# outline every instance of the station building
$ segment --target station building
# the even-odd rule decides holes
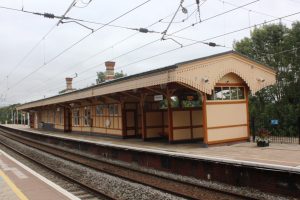
[[[171,143],[179,142],[200,141],[207,145],[248,140],[250,135],[249,121],[248,100],[249,93],[255,94],[259,90],[276,82],[274,70],[234,51],[222,53],[184,62],[158,69],[113,80],[115,63],[110,61],[106,62],[106,81],[97,85],[77,90],[72,89],[72,78],[66,78],[67,86],[65,93],[51,97],[23,104],[18,107],[19,111],[30,113],[30,127],[37,129],[56,130],[73,133],[93,134],[124,138],[141,138],[141,140],[149,140],[158,139],[167,141]]]

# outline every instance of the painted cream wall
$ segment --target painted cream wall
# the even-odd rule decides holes
[[[199,139],[204,137],[203,122],[203,111],[201,110],[193,110],[192,113],[192,122],[193,126],[203,126],[198,128],[193,128],[193,139]]]
[[[187,110],[174,110],[173,112],[172,110],[173,124],[173,139],[174,141],[179,140],[183,140],[198,139],[203,138],[204,134],[203,133],[203,127],[198,127],[196,128],[192,126],[202,126],[203,124],[203,117],[202,110],[191,110],[193,111]],[[191,119],[190,113],[191,112],[192,117]]]
[[[192,124],[195,125],[203,125],[203,114],[202,110],[193,110],[192,113]]]
[[[178,111],[174,110],[173,112],[172,110],[173,126],[173,140],[188,140],[192,138],[191,135],[191,129],[189,128],[181,128],[184,127],[190,126],[191,122],[190,121],[190,112],[189,110],[181,111],[183,110]],[[176,128],[180,128],[181,129],[176,129]]]
[[[233,140],[237,138],[242,139],[247,139],[247,126],[242,126],[238,127],[223,128],[217,129],[208,129],[208,143],[211,143],[219,141]]]
[[[146,138],[160,137],[162,136],[164,131],[162,130],[164,129],[163,111],[147,111],[146,113],[145,111],[146,119],[146,125],[145,123],[146,129]]]
[[[174,110],[176,111],[172,111],[173,122],[173,126],[174,128],[179,127],[186,126],[190,126],[191,123],[190,122],[191,118],[190,120],[190,111],[188,110],[184,111],[180,110],[182,111],[178,111]]]
[[[193,138],[196,139],[203,139],[204,137],[204,131],[203,127],[199,128],[193,128]]]
[[[207,128],[222,126],[227,126],[243,124],[247,124],[247,109],[246,102],[242,103],[234,104],[217,104],[207,105]]]
[[[207,112],[207,141],[209,145],[209,143],[222,142],[228,140],[233,140],[244,139],[248,137],[248,130],[247,123],[248,125],[247,116],[247,106],[245,101],[244,103],[232,104],[211,104],[206,106]]]
[[[174,141],[179,140],[190,140],[191,138],[191,129],[189,128],[185,129],[173,129],[173,139]]]

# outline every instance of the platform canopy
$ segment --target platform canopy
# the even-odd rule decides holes
[[[77,100],[111,94],[125,91],[129,91],[159,85],[165,85],[169,83],[177,83],[193,89],[202,93],[211,94],[217,82],[226,74],[233,73],[242,78],[249,88],[252,94],[253,94],[265,87],[274,84],[276,81],[276,72],[269,67],[255,61],[234,51],[229,51],[223,53],[179,63],[166,67],[157,69],[150,71],[113,80],[82,89],[44,99],[23,104],[17,107],[18,110],[27,110],[37,107],[55,104],[70,102]]]

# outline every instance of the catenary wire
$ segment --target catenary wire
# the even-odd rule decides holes
[[[127,64],[122,67],[118,68],[121,69],[125,66],[127,67],[127,66],[138,63],[139,62],[162,55],[178,50],[184,48],[192,46],[196,44],[197,44],[214,39],[239,32],[242,31],[246,30],[250,28],[256,27],[267,24],[267,23],[271,23],[275,21],[293,16],[298,15],[300,14],[300,12],[295,12],[297,13],[294,13],[287,15],[271,20],[260,23],[246,27],[232,31],[222,34],[212,37],[208,38],[204,40],[191,43],[181,48],[179,47],[163,52],[159,54],[156,54],[152,56],[145,58],[139,60],[132,63]],[[268,54],[268,56],[282,53],[286,53],[292,51],[294,51],[300,48],[300,47],[296,48],[293,48],[289,50],[285,50],[280,52],[277,52],[272,54]],[[93,77],[89,77],[88,78],[77,81],[76,83],[81,82],[89,79]],[[52,88],[46,91],[50,91],[57,88],[61,88],[62,86],[60,87]],[[263,56],[262,56],[260,57],[265,57]],[[92,76],[94,77],[96,76]]]
[[[202,22],[204,22],[215,18],[215,17],[223,15],[236,10],[243,7],[251,4],[258,1],[259,0],[257,0],[246,4],[242,5],[237,8],[231,9],[226,11],[213,16],[207,18],[202,20]],[[161,40],[160,39],[156,39],[156,40],[149,42],[145,44],[134,49],[124,53],[112,59],[113,60],[114,60],[128,54],[138,50],[152,44],[157,42]],[[78,73],[81,74],[81,75],[90,70],[94,68],[99,66],[99,64],[95,65],[93,65],[93,66],[86,69]],[[176,33],[180,32],[196,25],[200,23],[198,23],[191,26],[186,27],[183,29],[181,29],[170,34],[167,35],[170,36]],[[102,65],[104,63],[103,61]]]
[[[59,74],[67,72],[70,69],[74,70],[74,66],[76,66],[85,62],[95,57],[100,55],[110,49],[113,48],[118,45],[121,44],[131,38],[140,33],[138,32],[135,33],[130,35],[116,42],[112,45],[102,50],[101,51],[94,54],[78,62],[75,63],[77,64],[72,64],[72,65],[62,72],[57,73],[54,77],[57,77]],[[172,13],[162,18],[157,21],[156,21],[145,28],[149,28],[157,24],[164,19],[165,19],[171,16],[174,13]],[[43,86],[45,84],[50,80],[54,80],[53,79],[52,77],[49,78],[42,82]],[[196,4],[194,3],[186,6],[187,8],[192,6]],[[116,59],[125,55],[119,56],[113,59]],[[139,48],[137,49],[141,49],[144,45]],[[151,44],[147,44],[145,46],[149,45]],[[38,88],[41,88],[39,85]],[[36,89],[35,87],[34,90]],[[155,42],[157,42],[156,40]],[[92,66],[94,66],[93,64]]]
[[[54,30],[57,25],[56,23],[55,25],[51,27],[49,31],[48,30],[44,36],[43,34],[43,36],[25,55],[13,68],[6,76],[7,80],[15,70],[20,67],[25,60],[30,56],[35,49],[39,46],[41,42],[45,40],[46,36],[47,38],[53,30]],[[18,9],[11,8],[0,6],[1,9],[5,9],[15,11],[21,11]],[[74,4],[75,0],[70,4],[70,5],[66,12],[65,11],[65,15],[69,12]],[[25,13],[26,12],[28,11],[24,11],[23,6],[22,9]]]
[[[52,62],[71,49],[80,43],[94,33],[100,30],[108,25],[130,13],[140,7],[151,1],[152,0],[147,0],[142,3],[119,16],[117,17],[105,24],[96,29],[95,31],[88,34],[65,49],[55,56],[48,61],[31,72],[21,79],[8,89],[9,90],[10,90],[14,88],[20,84],[22,82],[33,74],[40,70],[42,68],[48,65],[48,64]]]

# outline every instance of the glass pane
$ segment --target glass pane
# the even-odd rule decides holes
[[[176,108],[179,107],[179,100],[177,96],[172,96],[171,99],[171,106],[172,108]]]
[[[238,88],[236,87],[231,87],[231,99],[233,100],[237,100],[238,98]]]
[[[97,105],[96,108],[96,115],[98,115],[96,116],[103,115],[103,111],[104,107],[103,105]]]
[[[118,104],[115,104],[114,107],[114,115],[118,115]]]
[[[167,99],[165,99],[159,102],[159,108],[162,109],[167,109],[168,108]]]
[[[245,99],[244,88],[245,87],[238,87],[238,99]]]
[[[212,95],[207,94],[207,100],[214,100],[214,89],[212,92]]]
[[[223,100],[230,100],[230,91],[229,87],[223,87],[222,90],[222,96]]]
[[[222,95],[223,97],[221,87],[215,87],[214,92],[214,100],[222,100]]]
[[[111,104],[109,106],[109,115],[114,115],[114,106],[115,105]]]

